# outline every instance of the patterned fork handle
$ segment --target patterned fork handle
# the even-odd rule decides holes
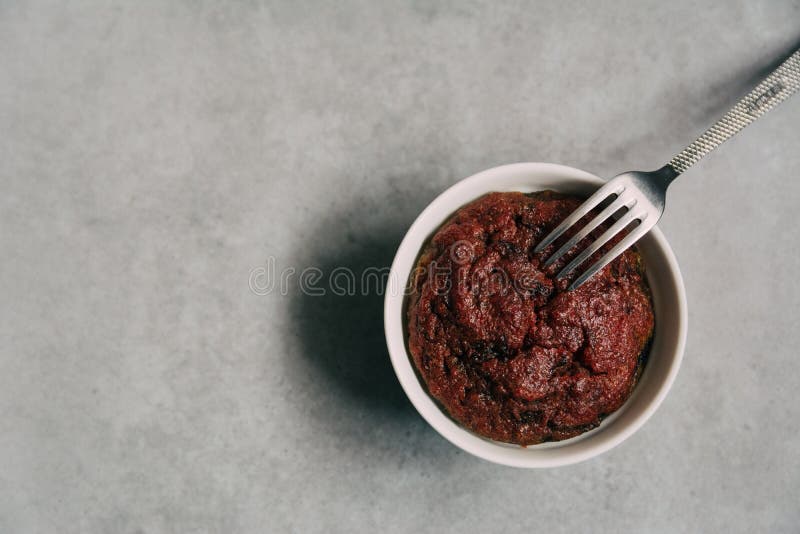
[[[800,50],[794,52],[791,56],[740,101],[718,121],[690,145],[672,159],[668,164],[677,174],[681,174],[707,154],[747,126],[756,119],[790,96],[800,88]]]

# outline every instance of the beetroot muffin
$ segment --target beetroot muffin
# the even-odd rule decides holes
[[[556,280],[554,275],[580,250],[582,243],[547,270],[541,264],[567,237],[563,237],[539,254],[533,255],[534,246],[583,201],[579,198],[547,191],[533,194],[491,193],[463,207],[445,223],[424,248],[412,278],[408,307],[408,342],[413,361],[430,394],[463,426],[490,439],[523,445],[567,439],[599,425],[602,418],[618,409],[631,394],[644,361],[654,326],[653,309],[640,255],[630,248],[575,291],[566,291],[569,282],[581,269],[564,279]],[[593,239],[609,227],[603,224],[586,239]],[[605,246],[590,261],[609,249],[620,237]]]

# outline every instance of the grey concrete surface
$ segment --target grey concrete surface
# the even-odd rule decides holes
[[[781,57],[800,43],[800,5],[797,1],[451,2],[26,2],[0,1],[0,520],[2,533],[299,532],[715,532],[797,532],[800,516],[800,418],[798,358],[800,306],[797,207],[800,196],[800,96],[787,102],[677,181],[661,224],[680,261],[688,291],[690,330],[685,361],[671,394],[646,426],[618,448],[585,464],[541,472],[498,467],[461,453],[437,435],[412,409],[391,373],[382,335],[380,296],[306,297],[296,287],[262,296],[249,290],[249,272],[274,256],[277,268],[386,266],[413,217],[443,188],[481,169],[515,161],[553,161],[610,176],[622,170],[655,168],[688,143]]]

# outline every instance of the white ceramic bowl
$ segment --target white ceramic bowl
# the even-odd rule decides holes
[[[654,337],[647,363],[633,394],[619,410],[604,420],[598,428],[567,440],[525,447],[502,443],[484,438],[460,426],[446,415],[428,394],[417,376],[407,349],[403,289],[424,243],[457,208],[491,191],[513,191],[530,192],[548,189],[587,196],[603,182],[600,178],[581,170],[560,165],[544,163],[519,163],[489,169],[458,182],[435,199],[417,218],[402,241],[392,265],[385,300],[385,332],[392,364],[402,386],[414,406],[428,423],[449,441],[467,452],[486,460],[514,467],[553,467],[579,462],[600,454],[619,444],[641,427],[662,402],[675,378],[683,355],[687,328],[687,310],[684,286],[674,254],[658,227],[651,230],[637,245],[645,263],[648,281],[652,291],[656,323]]]

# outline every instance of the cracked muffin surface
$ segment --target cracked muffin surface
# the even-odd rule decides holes
[[[630,248],[580,287],[570,292],[565,289],[581,268],[562,280],[554,276],[580,249],[610,226],[605,223],[550,268],[543,268],[543,261],[570,236],[564,236],[539,254],[532,253],[536,244],[582,202],[582,198],[546,191],[535,193],[490,193],[463,207],[447,220],[424,247],[410,281],[408,304],[408,345],[414,364],[428,391],[452,417],[470,430],[490,439],[523,445],[567,439],[598,426],[603,418],[618,409],[630,395],[646,358],[646,349],[654,329],[654,314],[641,258],[636,250]],[[622,238],[618,236],[582,265],[583,269]]]

